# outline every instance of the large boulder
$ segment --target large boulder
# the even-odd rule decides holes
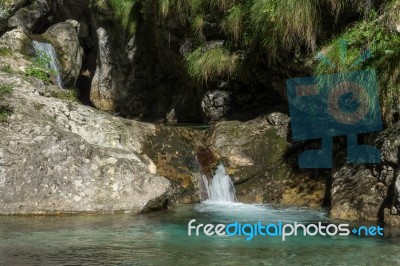
[[[15,27],[21,28],[30,33],[36,28],[41,28],[41,23],[49,16],[50,12],[50,8],[45,0],[36,0],[32,4],[22,8],[17,11],[8,21],[8,27],[13,28],[17,28]]]
[[[32,41],[28,35],[21,29],[18,28],[7,32],[0,37],[0,48],[9,50],[23,54],[28,54],[33,51]]]
[[[13,15],[18,9],[26,4],[29,0],[6,0],[0,2],[0,34],[2,34],[8,27],[8,19],[13,16]]]
[[[274,112],[270,114],[247,122],[229,121],[218,123],[212,131],[210,141],[211,147],[218,159],[226,164],[229,173],[234,181],[238,199],[243,202],[269,202],[286,203],[294,205],[298,205],[321,206],[324,198],[325,188],[323,179],[309,179],[306,174],[295,175],[291,163],[286,159],[286,155],[289,145],[287,141],[289,119],[287,115],[280,113]]]
[[[389,224],[400,224],[400,204],[399,165],[400,138],[398,134],[400,126],[399,123],[377,135],[372,142],[374,146],[378,147],[381,152],[381,163],[378,165],[362,166],[346,165],[335,170],[332,176],[331,195],[332,207],[331,205],[330,214],[332,218],[361,220],[380,221]]]
[[[224,118],[231,114],[233,110],[231,92],[227,91],[215,90],[213,91],[208,91],[203,98],[201,104],[202,109],[205,116],[209,121],[218,121]]]
[[[156,134],[156,126],[118,118],[76,103],[44,96],[50,88],[35,80],[29,81],[17,76],[0,72],[0,84],[10,84],[13,88],[13,94],[4,101],[12,112],[5,123],[0,124],[0,214],[46,214],[72,212],[104,212],[125,211],[138,212],[164,208],[168,202],[171,181],[157,174],[157,167],[144,152],[144,142],[151,136]]]
[[[330,212],[331,217],[334,218],[350,220],[370,220],[375,221],[380,219],[380,210],[387,194],[388,187],[383,182],[379,182],[370,169],[368,169],[363,166],[344,166],[337,172],[333,174],[332,181],[331,196],[332,200]]]
[[[58,23],[52,26],[43,34],[39,38],[49,42],[55,47],[59,60],[61,64],[63,81],[66,86],[74,86],[80,74],[81,68],[82,66],[83,50],[80,45],[79,39],[76,30],[77,25],[79,24],[75,21],[68,21],[64,22]]]
[[[174,202],[189,203],[197,202],[202,199],[206,199],[208,197],[202,197],[201,193],[202,185],[201,175],[202,171],[202,166],[201,150],[205,148],[202,140],[203,132],[187,128],[163,126],[156,126],[156,135],[148,135],[143,150],[150,159],[154,163],[157,170],[157,174],[164,176],[171,182],[172,193],[171,198]]]

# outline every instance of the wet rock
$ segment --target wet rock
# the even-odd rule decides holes
[[[72,22],[64,22],[53,25],[49,28],[41,37],[50,42],[55,48],[57,52],[58,58],[61,64],[63,81],[66,86],[74,86],[74,85],[80,74],[82,63],[83,50],[80,45],[76,30]]]
[[[285,159],[287,149],[289,145],[286,140],[288,131],[288,125],[272,125],[267,121],[267,116],[246,122],[231,121],[221,122],[216,125],[210,133],[210,139],[211,147],[219,160],[224,162],[227,167],[228,172],[233,179],[239,201],[246,202],[267,202],[288,203],[298,205],[321,206],[324,196],[324,179],[306,182],[311,184],[308,193],[304,193],[304,181],[308,180],[307,176],[296,176],[291,165]],[[286,132],[283,136],[280,132]]]
[[[180,127],[156,126],[156,130],[155,135],[149,135],[145,142],[143,151],[155,165],[158,174],[167,178],[171,183],[171,198],[172,202],[191,203],[198,202],[200,198],[198,191],[200,186],[198,176],[202,171],[196,156],[196,151],[201,144],[202,134],[203,133]]]

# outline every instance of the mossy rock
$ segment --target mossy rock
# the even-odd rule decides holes
[[[156,126],[155,135],[149,136],[145,142],[143,149],[143,154],[146,154],[156,165],[158,174],[167,178],[171,182],[173,189],[172,194],[172,200],[183,203],[191,203],[199,201],[198,189],[196,176],[200,171],[200,166],[197,160],[196,155],[197,146],[200,143],[201,133],[186,128],[162,126]]]
[[[282,130],[287,132],[287,125],[271,126],[264,117],[244,123],[236,121],[222,122],[217,124],[211,135],[211,144],[218,157],[225,158],[227,165],[228,171],[235,183],[238,197],[240,201],[251,202],[265,202],[278,201],[281,196],[282,188],[281,184],[290,176],[291,168],[284,160],[284,156],[286,152],[288,144],[285,138],[286,134],[280,134]]]

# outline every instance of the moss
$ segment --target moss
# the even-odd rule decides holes
[[[12,87],[11,85],[5,84],[0,84],[0,100],[4,100],[6,96],[7,96],[12,93],[13,88]]]
[[[12,93],[13,89],[14,88],[10,85],[6,84],[0,84],[0,122],[4,122],[7,121],[8,117],[12,114],[13,110],[11,107],[6,104],[2,103],[6,98],[8,96]]]
[[[0,48],[0,57],[4,57],[12,55],[12,51],[10,49],[6,48]]]
[[[174,189],[173,193],[176,200],[181,201],[195,201],[197,197],[196,183],[195,185],[193,178],[194,173],[198,173],[200,171],[199,166],[196,161],[196,157],[195,153],[198,136],[195,132],[187,129],[175,127],[157,127],[156,130],[155,135],[151,136],[144,142],[143,153],[150,157],[150,159],[157,165],[157,174],[164,176],[171,182]]]
[[[50,97],[53,97],[58,99],[70,101],[74,102],[78,102],[79,100],[79,93],[78,89],[74,88],[69,88],[71,89],[66,89],[60,90],[62,89],[52,90],[50,92]]]
[[[3,66],[0,68],[0,71],[6,73],[11,74],[15,72],[11,67],[9,64],[7,64]]]

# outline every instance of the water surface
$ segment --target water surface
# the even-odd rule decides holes
[[[264,223],[281,221],[288,222],[340,222],[329,220],[324,211],[301,208],[292,208],[268,205],[249,205],[237,203],[216,204],[208,203],[196,205],[175,206],[165,211],[143,215],[124,214],[112,215],[89,215],[46,217],[15,217],[6,216],[0,217],[0,265],[152,265],[379,265],[396,265],[400,263],[400,235],[395,229],[385,228],[385,237],[360,237],[356,236],[340,237],[292,237],[283,243],[280,238],[257,237],[247,242],[244,237],[216,236],[208,237],[204,236],[194,237],[187,236],[187,222],[195,218],[197,223],[230,223],[234,221],[255,223],[260,221]]]

